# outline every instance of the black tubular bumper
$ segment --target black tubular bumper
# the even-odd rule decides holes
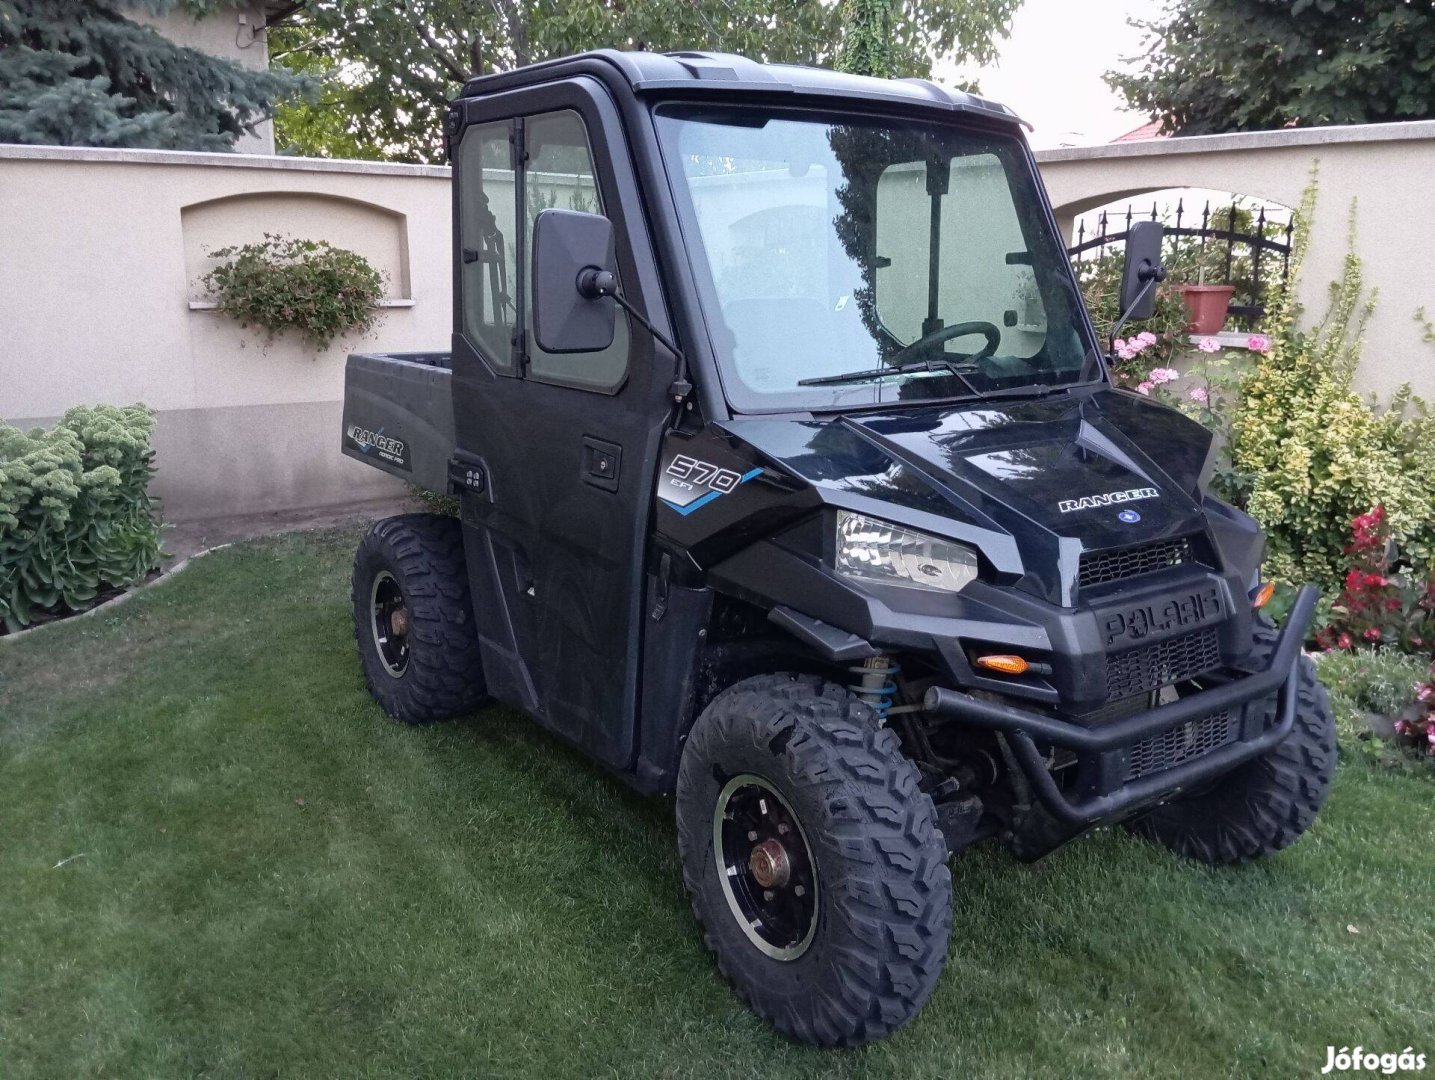
[[[1265,752],[1285,738],[1294,724],[1296,709],[1297,661],[1314,614],[1319,592],[1309,584],[1300,590],[1281,634],[1269,668],[1112,723],[1091,727],[935,686],[927,691],[923,705],[931,713],[1002,733],[1035,794],[1056,818],[1075,825],[1093,824],[1213,778]],[[1280,700],[1274,724],[1254,737],[1232,743],[1158,773],[1137,778],[1114,791],[1074,803],[1060,790],[1037,746],[1037,741],[1079,753],[1098,753],[1126,747],[1226,709],[1232,709],[1280,690]]]

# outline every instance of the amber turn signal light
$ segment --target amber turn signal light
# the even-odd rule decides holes
[[[1020,675],[1026,673],[1030,666],[1027,660],[1019,656],[1006,654],[998,654],[978,657],[975,662],[978,666],[1004,674],[1011,675]]]
[[[1259,609],[1265,606],[1269,602],[1273,595],[1275,590],[1275,581],[1268,581],[1262,585],[1252,593],[1252,601],[1254,609]]]

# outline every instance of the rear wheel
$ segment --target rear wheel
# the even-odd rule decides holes
[[[855,1045],[885,1036],[912,1017],[926,1003],[945,962],[951,926],[951,880],[932,802],[919,788],[917,770],[900,752],[895,734],[877,726],[870,710],[842,689],[815,676],[773,675],[747,679],[717,696],[699,718],[684,749],[677,785],[677,819],[685,885],[721,972],[754,1010],[787,1036],[818,1045]]]
[[[388,518],[373,525],[361,541],[354,560],[352,596],[355,634],[368,689],[387,714],[410,724],[431,722],[466,713],[484,701],[482,665],[468,588],[460,522],[452,518],[424,513]]]
[[[1241,766],[1198,793],[1170,802],[1129,823],[1129,829],[1183,856],[1212,865],[1240,864],[1273,853],[1293,843],[1310,827],[1329,794],[1337,758],[1335,721],[1326,691],[1319,681],[1310,658],[1298,658],[1296,716],[1291,734],[1265,754]],[[1270,661],[1279,635],[1270,625],[1257,625],[1252,659],[1257,665]],[[1267,725],[1275,719],[1278,697],[1248,703],[1247,710],[1258,710]]]

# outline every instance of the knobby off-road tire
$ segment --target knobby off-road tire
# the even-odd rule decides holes
[[[723,974],[751,1008],[786,1036],[821,1046],[855,1045],[886,1036],[917,1013],[930,995],[945,962],[952,922],[952,889],[945,845],[930,797],[919,790],[917,769],[901,753],[894,733],[877,725],[869,709],[846,691],[813,675],[763,675],[737,683],[714,699],[698,719],[684,749],[677,784],[677,821],[684,880],[707,944]],[[751,935],[762,932],[741,918],[734,888],[760,896],[758,872],[733,855],[724,837],[751,838],[757,830],[731,834],[739,795],[757,792],[756,808],[777,813],[794,870],[788,889],[809,881],[815,908],[807,938],[784,950],[760,946]],[[810,874],[800,872],[804,851],[810,860]],[[725,861],[735,867],[724,890]]]
[[[368,690],[387,714],[408,724],[424,724],[465,714],[483,702],[485,694],[482,666],[468,584],[460,522],[453,518],[426,513],[391,517],[373,524],[358,546],[351,580],[355,634]]]
[[[1239,865],[1285,848],[1299,838],[1312,823],[1329,795],[1337,760],[1335,721],[1326,690],[1319,682],[1311,659],[1303,656],[1298,659],[1297,712],[1291,733],[1271,750],[1217,780],[1211,788],[1160,807],[1130,823],[1131,830],[1181,855],[1210,865]],[[1257,624],[1252,661],[1256,668],[1268,663],[1275,650],[1279,633],[1268,624]],[[1266,724],[1272,722],[1277,710],[1278,696],[1249,703],[1245,708],[1259,710]]]

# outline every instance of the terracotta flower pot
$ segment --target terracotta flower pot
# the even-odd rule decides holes
[[[1212,335],[1220,332],[1225,322],[1230,302],[1236,289],[1230,285],[1182,285],[1179,290],[1191,316],[1187,329],[1188,333],[1200,335]]]

